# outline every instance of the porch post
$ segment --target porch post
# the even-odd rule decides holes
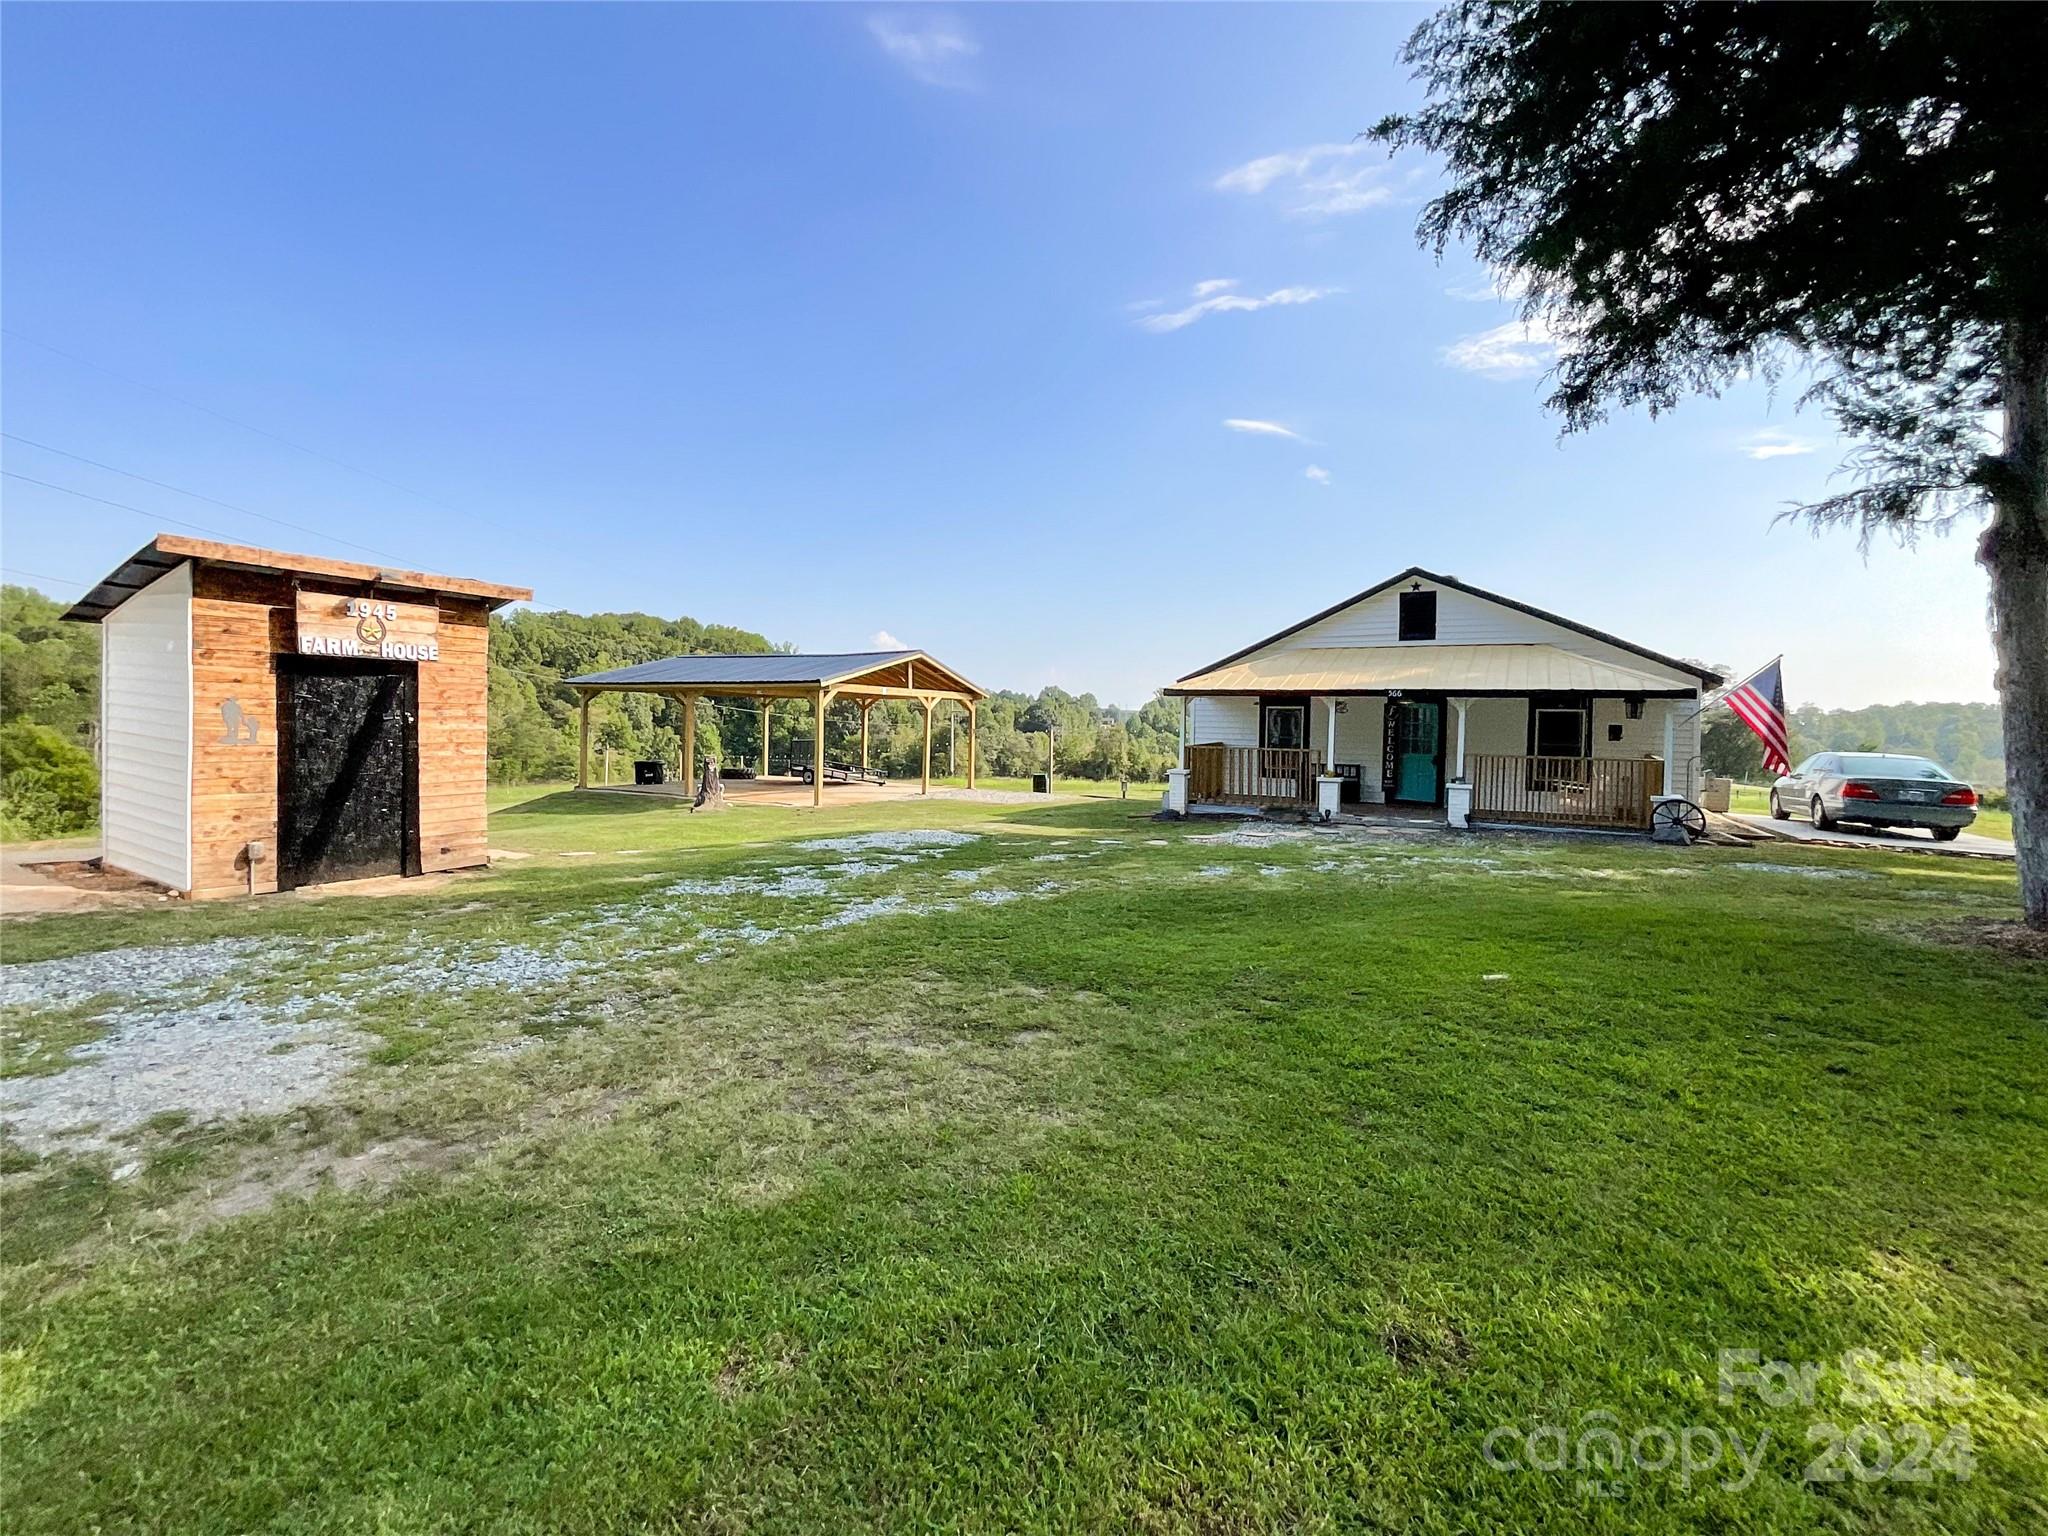
[[[1675,753],[1676,749],[1676,724],[1679,701],[1667,701],[1664,723],[1664,781],[1662,791],[1666,795],[1683,794],[1676,771]]]
[[[1184,695],[1180,700],[1179,766],[1185,770],[1187,766],[1190,700]]]
[[[762,731],[760,751],[760,778],[764,780],[769,777],[770,767],[770,744],[773,700],[764,697],[761,701]]]
[[[978,702],[970,701],[968,707],[968,735],[967,786],[970,791],[976,788],[976,775]]]
[[[812,755],[814,808],[822,808],[824,773],[824,744],[826,693],[821,688],[813,697],[813,748]]]
[[[1326,755],[1317,781],[1316,800],[1318,814],[1323,821],[1332,820],[1341,810],[1341,792],[1343,780],[1335,772],[1337,700],[1331,696],[1323,699],[1326,712]]]
[[[577,783],[579,789],[587,788],[589,783],[590,704],[591,694],[587,691],[583,691],[580,696],[579,753]]]
[[[1457,715],[1457,742],[1455,779],[1464,780],[1466,775],[1465,765],[1466,761],[1467,713],[1471,702],[1471,698],[1451,699]]]
[[[865,774],[869,765],[869,711],[872,706],[873,700],[860,701],[860,767]]]

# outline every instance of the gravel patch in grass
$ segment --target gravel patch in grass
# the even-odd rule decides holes
[[[1262,848],[1273,844],[1303,841],[1316,835],[1307,828],[1250,821],[1238,824],[1223,832],[1189,835],[1185,841],[1192,843],[1249,848]]]
[[[182,1110],[199,1122],[278,1113],[320,1099],[373,1042],[369,1035],[307,1016],[320,1000],[300,998],[279,1006],[232,998],[185,1007],[148,1006],[111,1015],[104,1038],[76,1048],[77,1065],[46,1076],[16,1079],[0,1095],[0,1126],[31,1152],[102,1150],[161,1115]]]
[[[980,840],[978,835],[942,829],[899,829],[801,841],[793,845],[799,849],[842,853],[919,851],[958,847]]]
[[[117,949],[0,967],[0,1006],[53,1007],[76,1006],[99,996],[132,993],[141,981],[160,993],[218,986],[266,958],[279,958],[291,948],[285,941],[252,937],[222,938],[194,944]]]

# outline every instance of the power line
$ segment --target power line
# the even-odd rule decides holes
[[[155,394],[351,472],[379,482],[405,494],[463,516],[470,515],[437,498],[370,471],[154,385],[104,366],[8,327],[0,326],[0,333],[28,343],[87,368]]]
[[[0,431],[0,437],[181,495],[206,502],[218,507],[393,561],[402,559],[388,552],[359,544],[289,520],[266,514],[140,474],[9,432]]]
[[[167,522],[214,538],[232,541],[232,536],[202,525],[152,512],[21,474],[11,470],[0,469],[0,475],[135,514],[159,523]]]
[[[14,567],[0,566],[0,570],[13,575],[27,577],[38,580],[49,581],[86,588],[92,584],[69,578]]]

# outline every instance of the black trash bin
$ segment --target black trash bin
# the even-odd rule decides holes
[[[637,760],[634,765],[635,783],[639,785],[659,785],[666,782],[664,761],[658,760]]]
[[[1034,773],[1031,781],[1032,793],[1049,794],[1051,791],[1050,776],[1044,773]]]

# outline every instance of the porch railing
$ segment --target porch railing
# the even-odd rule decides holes
[[[1473,790],[1471,814],[1474,818],[1607,828],[1642,829],[1649,827],[1652,799],[1663,790],[1663,764],[1656,759],[1550,757],[1486,754],[1467,756],[1467,775]]]
[[[1226,746],[1217,742],[1188,747],[1189,797],[1196,802],[1251,805],[1314,804],[1321,758],[1311,749],[1278,749]]]

